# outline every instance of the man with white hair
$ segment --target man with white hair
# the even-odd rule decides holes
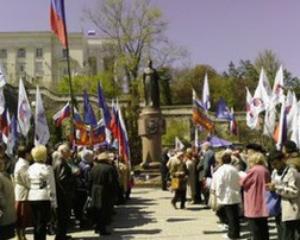
[[[84,149],[83,151],[82,149],[80,156],[81,160],[78,165],[80,170],[80,173],[77,179],[76,193],[76,197],[74,200],[74,212],[77,219],[80,223],[80,227],[82,228],[86,227],[86,223],[84,219],[83,212],[83,208],[88,196],[88,183],[90,174],[93,164],[93,159],[94,155],[93,151],[88,149]]]
[[[54,171],[56,184],[57,194],[57,201],[58,205],[57,210],[57,230],[55,240],[66,240],[71,238],[67,234],[67,227],[69,222],[71,210],[72,200],[74,196],[74,192],[75,180],[73,176],[71,167],[68,164],[68,162],[71,157],[71,152],[68,144],[61,144],[57,150],[60,156],[60,158],[56,162],[54,166]]]

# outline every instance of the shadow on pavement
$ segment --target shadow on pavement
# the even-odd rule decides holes
[[[170,218],[165,221],[170,222],[180,222],[189,221],[193,221],[197,219],[195,218]]]
[[[138,234],[145,235],[152,235],[160,233],[163,230],[159,229],[135,229],[144,226],[151,223],[155,223],[156,221],[152,214],[155,212],[151,211],[145,210],[147,206],[152,205],[156,205],[157,203],[150,199],[145,199],[137,197],[130,200],[127,205],[123,205],[118,206],[117,211],[117,215],[115,216],[115,220],[112,226],[114,230],[112,236],[114,237],[109,239],[131,239],[135,237],[133,236]]]

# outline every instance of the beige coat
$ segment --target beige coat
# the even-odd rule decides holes
[[[288,169],[283,178],[280,182],[275,185],[276,192],[282,197],[281,203],[282,211],[282,221],[289,221],[296,220],[300,219],[300,175],[298,171],[293,167],[289,167]]]
[[[188,195],[193,201],[196,193],[195,181],[196,183],[195,167],[195,163],[192,159],[188,159],[186,160],[186,164],[188,171],[188,182],[187,180],[188,188]]]
[[[12,182],[9,176],[6,176],[4,172],[0,172],[0,209],[3,213],[2,218],[0,215],[0,225],[2,226],[9,225],[15,223],[16,219],[15,202],[14,187]]]

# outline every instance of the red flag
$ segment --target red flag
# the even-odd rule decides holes
[[[195,108],[193,108],[192,119],[194,123],[194,124],[198,124],[205,128],[206,129],[210,132],[213,132],[215,127],[213,122],[203,113],[197,109]]]
[[[68,44],[67,31],[66,26],[65,15],[64,0],[51,0],[50,13],[50,17],[51,27],[52,31],[56,34],[59,40],[64,47],[67,48]]]

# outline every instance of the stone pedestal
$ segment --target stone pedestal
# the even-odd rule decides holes
[[[165,131],[165,122],[159,109],[149,107],[145,107],[142,111],[139,118],[139,134],[142,138],[143,161],[140,165],[144,168],[158,168],[160,164],[161,156],[161,136]]]

